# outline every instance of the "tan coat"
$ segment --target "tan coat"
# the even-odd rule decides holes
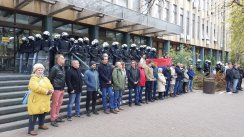
[[[172,76],[170,84],[174,84],[173,85],[175,84],[177,75],[176,76],[175,69],[171,67],[170,70],[171,68],[171,76]]]
[[[157,90],[159,92],[165,92],[166,79],[165,78],[163,74],[162,73],[158,73],[158,80],[157,83],[158,83],[157,87],[158,85]]]
[[[155,81],[155,79],[153,73],[153,68],[148,66],[147,64],[145,68],[144,71],[145,69],[146,81]]]

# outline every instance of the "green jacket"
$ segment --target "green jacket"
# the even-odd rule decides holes
[[[113,72],[112,73],[113,88],[113,90],[116,90],[114,91],[119,90],[124,90],[125,88],[125,76],[123,74],[122,70],[118,69],[119,68],[114,68]]]

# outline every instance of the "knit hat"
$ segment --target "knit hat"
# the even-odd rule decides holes
[[[90,64],[91,67],[94,63],[95,64],[97,63],[95,61],[91,61]]]
[[[45,67],[40,63],[38,63],[33,66],[33,70],[32,73],[35,73],[37,69],[41,69],[40,68],[44,70],[45,70]]]

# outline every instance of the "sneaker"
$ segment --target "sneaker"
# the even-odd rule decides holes
[[[67,117],[68,122],[69,121],[72,121],[72,117]]]
[[[119,114],[114,110],[110,110],[110,112],[114,114]]]
[[[55,121],[51,121],[51,125],[54,127],[58,127],[58,123]]]
[[[47,126],[43,125],[44,126],[39,126],[38,129],[47,130],[49,128]]]
[[[87,112],[86,114],[89,118],[91,116],[90,113],[91,112]]]
[[[118,108],[115,109],[116,112],[120,112]]]
[[[28,132],[28,134],[31,134],[29,135],[35,136],[39,134],[37,132],[33,130],[33,131]]]
[[[75,117],[81,117],[81,115],[75,115]]]
[[[56,119],[56,122],[65,122],[65,120],[59,117],[59,118]]]
[[[93,114],[98,115],[100,114],[96,111],[93,111]]]
[[[137,106],[141,106],[141,104],[139,103],[134,104]]]
[[[120,107],[117,109],[121,110],[125,110],[123,108]]]
[[[111,113],[107,110],[105,110],[104,112],[105,114],[109,114]]]
[[[232,94],[232,92],[227,92],[227,94]]]

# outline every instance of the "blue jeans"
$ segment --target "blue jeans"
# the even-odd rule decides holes
[[[156,99],[157,87],[157,81],[153,81],[153,97],[151,98]]]
[[[164,95],[167,96],[168,96],[168,95],[170,88],[170,81],[168,79],[166,82],[165,88],[166,90]]]
[[[226,79],[226,92],[230,92],[231,88],[230,90],[231,86],[231,82],[233,81],[227,81]]]
[[[138,105],[139,99],[139,95],[138,86],[133,87],[135,88],[129,88],[129,104],[133,103],[132,102],[132,93],[134,90],[135,96],[134,95],[135,99],[134,101],[136,105],[137,103]]]
[[[112,90],[112,87],[105,87],[101,88],[102,90],[102,98],[103,108],[105,112],[107,109],[107,93],[109,95],[109,99],[110,109],[114,109],[115,108],[114,105],[114,94]]]
[[[139,93],[139,102],[142,103],[143,102],[142,98],[142,94],[144,89],[144,86],[139,86],[139,91],[138,89]]]
[[[188,91],[192,91],[190,92],[194,91],[192,90],[193,80],[189,80],[188,83]]]
[[[120,108],[122,99],[122,90],[114,90],[114,107],[116,108]]]
[[[174,90],[174,95],[178,94],[179,92],[181,80],[176,80]]]
[[[68,110],[67,115],[68,117],[72,117],[72,107],[75,102],[75,109],[76,115],[80,115],[80,102],[81,98],[79,97],[81,97],[81,93],[71,93],[73,94],[69,94],[69,99],[67,108]]]
[[[239,79],[234,79],[233,82],[233,93],[236,92],[237,92],[237,86]]]

